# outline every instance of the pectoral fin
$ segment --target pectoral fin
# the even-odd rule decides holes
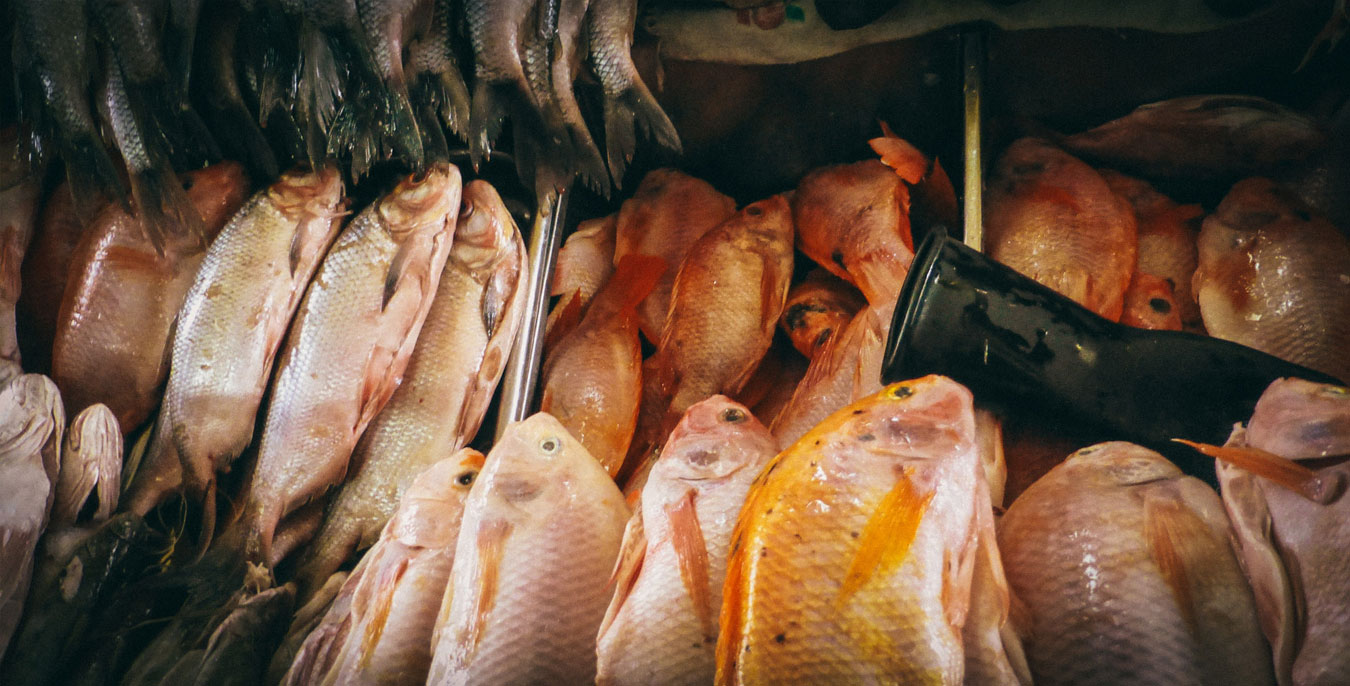
[[[921,492],[912,481],[910,468],[897,475],[896,483],[883,499],[861,532],[858,548],[842,583],[836,602],[842,604],[874,577],[886,574],[898,568],[904,561],[933,495],[933,491]]]
[[[640,574],[646,554],[647,543],[642,515],[640,507],[636,507],[625,528],[619,555],[609,582],[615,590],[597,635],[602,636],[606,634],[632,591]]]
[[[706,638],[715,637],[714,619],[712,615],[712,600],[709,576],[709,561],[704,538],[695,507],[696,490],[691,489],[673,505],[666,505],[665,510],[670,522],[672,534],[672,543],[677,557],[680,574],[683,584],[693,603],[694,608]]]
[[[1209,527],[1193,512],[1181,503],[1171,499],[1151,498],[1145,503],[1145,535],[1150,547],[1150,553],[1158,567],[1183,617],[1193,632],[1197,629],[1198,601],[1196,583],[1205,573],[1206,568],[1214,558],[1214,542]]]
[[[368,666],[381,637],[392,607],[392,603],[397,587],[407,569],[408,559],[403,559],[398,564],[381,571],[375,582],[371,607],[368,618],[366,619],[358,656],[358,663],[363,671]]]
[[[454,662],[461,667],[466,666],[473,656],[484,633],[497,597],[501,563],[504,552],[505,543],[512,529],[511,524],[502,519],[481,523],[475,542],[477,558],[472,566],[472,576],[469,586],[473,595],[470,616],[467,623],[459,627],[454,648]],[[448,594],[443,603],[442,612],[447,612],[450,604]]]
[[[1174,441],[1188,446],[1206,455],[1238,467],[1282,486],[1316,503],[1325,505],[1338,496],[1342,489],[1337,479],[1323,479],[1314,471],[1289,459],[1252,447],[1240,446],[1217,446],[1198,443],[1182,439],[1173,439]]]

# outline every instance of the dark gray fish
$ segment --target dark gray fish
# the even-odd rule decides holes
[[[432,0],[432,13],[423,33],[408,46],[407,70],[418,83],[416,88],[424,94],[424,101],[435,108],[447,128],[461,137],[467,138],[470,113],[470,96],[454,51],[451,34],[451,0]]]
[[[184,96],[189,90],[189,84],[193,63],[196,32],[204,0],[169,0],[169,12],[164,49],[166,63],[178,93]]]
[[[560,0],[556,31],[553,36],[551,62],[552,99],[556,102],[570,137],[578,173],[583,181],[594,190],[608,196],[610,184],[606,166],[579,108],[574,89],[574,84],[580,65],[580,57],[577,52],[577,46],[584,39],[583,28],[590,0]]]
[[[208,11],[207,17],[211,30],[203,34],[202,72],[198,74],[198,93],[209,106],[211,121],[230,157],[244,163],[253,178],[261,180],[275,179],[279,172],[278,162],[268,142],[244,99],[235,68],[236,51],[241,23],[240,10],[229,3],[214,3]]]
[[[475,59],[475,76],[469,124],[469,145],[475,168],[489,155],[513,102],[523,100],[532,105],[533,99],[521,60],[523,35],[534,5],[533,0],[465,0],[464,9],[470,39]]]
[[[604,109],[606,153],[611,174],[616,185],[621,184],[623,173],[636,148],[636,130],[640,128],[661,146],[673,152],[680,152],[681,144],[674,126],[642,80],[632,60],[631,51],[638,0],[592,0],[586,16],[586,29],[592,66],[601,84],[604,96]]]
[[[129,209],[127,190],[97,130],[87,92],[93,66],[84,0],[14,0],[14,66],[17,77],[17,93],[22,116],[38,133],[38,153],[56,152],[66,163],[67,174],[77,200],[77,214],[88,220],[98,208],[90,205],[97,189],[101,189]]]
[[[242,601],[215,630],[207,643],[194,684],[218,686],[234,685],[251,686],[260,683],[270,658],[284,634],[295,602],[296,589],[293,583],[260,592]],[[193,659],[190,652],[186,658]]]

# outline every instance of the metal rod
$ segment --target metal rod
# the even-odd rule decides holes
[[[548,311],[549,291],[567,203],[567,190],[556,195],[550,207],[541,207],[535,218],[528,247],[530,284],[527,291],[526,314],[503,376],[501,402],[499,407],[495,435],[499,439],[509,424],[527,417],[533,408],[534,399],[541,363],[543,342]]]
[[[985,31],[977,30],[962,33],[962,59],[964,114],[964,174],[963,181],[964,241],[967,246],[979,251],[983,250],[982,205],[983,178],[982,157],[982,95],[984,72],[987,58]]]

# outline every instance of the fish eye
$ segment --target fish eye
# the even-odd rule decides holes
[[[560,448],[560,441],[554,437],[547,437],[540,441],[539,446],[540,450],[547,455],[552,455],[558,452]]]
[[[730,423],[738,423],[744,421],[746,418],[746,413],[736,408],[728,408],[721,413],[720,418],[722,421]]]
[[[913,394],[913,389],[908,386],[902,385],[894,387],[887,392],[887,395],[890,399],[899,400],[909,397]]]
[[[476,478],[477,472],[471,470],[461,473],[456,479],[456,483],[462,486],[470,486]]]

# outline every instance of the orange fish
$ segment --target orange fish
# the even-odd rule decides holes
[[[1179,205],[1144,181],[1104,169],[1098,172],[1115,193],[1130,203],[1136,213],[1138,236],[1138,252],[1136,273],[1144,273],[1165,280],[1171,289],[1182,325],[1189,330],[1202,331],[1199,308],[1191,288],[1191,283],[1197,262],[1196,243],[1200,220],[1205,213],[1199,205]]]
[[[626,255],[637,254],[663,258],[669,269],[638,308],[639,321],[643,335],[651,342],[659,341],[664,330],[676,274],[693,244],[704,234],[736,214],[735,202],[705,182],[672,169],[659,169],[646,174],[632,198],[623,203],[617,217],[614,256],[615,265]]]
[[[817,268],[808,273],[806,279],[790,291],[780,323],[796,350],[808,358],[813,358],[830,337],[842,330],[860,309],[866,304],[860,293],[849,284],[833,276],[823,269]]]
[[[810,683],[894,683],[961,684],[966,663],[965,635],[997,633],[1008,612],[971,395],[965,388],[945,377],[931,376],[893,385],[836,412],[771,461],[755,481],[732,534],[716,654],[717,684]],[[995,598],[994,612],[969,614],[975,568],[983,555]],[[989,622],[991,626],[968,627],[967,616]]]
[[[549,314],[546,330],[546,340],[554,342],[560,340],[579,322],[584,308],[613,271],[617,214],[602,218],[583,221],[560,248],[557,257],[550,295],[559,297],[558,303]]]
[[[1168,281],[1152,274],[1136,271],[1125,294],[1124,310],[1120,319],[1120,323],[1135,327],[1156,330],[1182,330],[1182,323],[1180,313],[1181,308],[1171,286]]]
[[[1118,321],[1123,310],[1124,294],[1135,268],[1137,249],[1136,217],[1128,204],[1112,192],[1095,170],[1043,140],[1025,138],[1014,142],[1004,153],[990,182],[984,208],[987,253],[997,260],[1072,299],[1103,317]]]
[[[662,258],[630,254],[622,260],[614,273],[600,289],[578,326],[549,351],[542,370],[543,388],[540,410],[553,415],[601,464],[612,476],[617,474],[624,461],[638,419],[639,401],[643,384],[641,349],[638,335],[636,306],[646,297],[666,269]]]

